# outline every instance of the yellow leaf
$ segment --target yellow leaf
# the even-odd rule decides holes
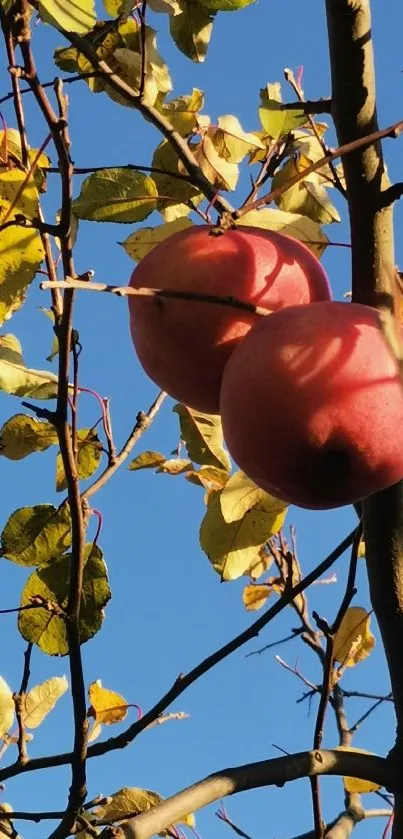
[[[182,217],[153,228],[151,227],[140,228],[134,231],[126,240],[121,243],[129,257],[138,262],[142,259],[160,243],[175,233],[194,225],[189,219]]]
[[[155,104],[158,109],[170,122],[173,128],[183,136],[188,136],[196,128],[198,115],[204,104],[204,96],[202,91],[197,88],[193,88],[192,93],[188,95],[183,95],[173,99],[168,102],[157,100]]]
[[[164,460],[164,463],[159,466],[156,471],[162,473],[173,475],[181,474],[190,470],[193,466],[192,462],[188,459],[176,458]]]
[[[182,216],[190,213],[190,207],[184,203],[192,199],[193,203],[199,200],[201,195],[199,190],[187,181],[174,176],[180,174],[178,157],[168,140],[164,140],[157,147],[152,158],[152,167],[162,169],[166,174],[153,173],[153,179],[160,197],[157,203],[157,208],[167,221],[172,221]],[[184,167],[181,174],[188,174]]]
[[[53,677],[32,688],[26,696],[24,702],[23,717],[24,725],[28,728],[33,729],[39,726],[54,707],[56,703],[68,689],[68,683],[66,677]]]
[[[260,549],[258,557],[253,560],[249,568],[245,571],[245,575],[249,576],[252,580],[256,580],[264,574],[272,564],[273,560],[271,556],[266,553],[265,545]]]
[[[365,541],[364,539],[361,539],[359,544],[358,551],[358,557],[361,558],[365,558],[366,554],[366,550]]]
[[[363,607],[350,607],[345,614],[335,638],[334,645],[334,659],[339,662],[344,667],[353,667],[359,662],[365,659],[371,652],[375,644],[375,639],[370,630],[370,615]]]
[[[267,508],[271,505],[273,513],[282,517],[283,522],[287,505],[283,502],[271,496],[266,492],[258,487],[243,472],[239,471],[231,476],[227,482],[220,496],[221,502],[221,512],[226,523],[231,523],[243,518],[246,513],[258,504],[264,503]]]
[[[326,188],[321,184],[319,176],[315,173],[311,173],[303,180],[284,191],[275,201],[281,210],[306,215],[314,221],[323,224],[327,224],[341,220],[338,211],[332,204],[328,196]],[[294,158],[287,161],[284,165],[275,175],[272,182],[273,189],[285,185],[303,169]]]
[[[116,168],[96,171],[83,181],[80,194],[73,202],[73,211],[78,218],[93,221],[130,223],[144,220],[157,207],[157,188],[153,179],[138,171]]]
[[[90,685],[88,691],[90,706],[88,711],[88,715],[94,717],[95,723],[109,725],[123,720],[127,717],[128,704],[124,698],[116,692],[103,688],[101,680],[97,680]]]
[[[375,792],[381,789],[381,785],[365,780],[347,776],[343,776],[343,781],[345,788],[348,793],[356,793],[361,794],[371,792]],[[373,754],[372,752],[356,747],[338,746],[337,750],[349,751],[369,755]]]
[[[88,736],[88,743],[93,742],[99,737],[102,731],[103,726],[99,723],[96,723],[94,720],[94,725],[90,728]]]
[[[252,210],[239,219],[239,224],[249,226],[258,227],[267,230],[277,231],[289,236],[303,243],[319,258],[323,253],[327,246],[329,240],[327,236],[323,231],[319,223],[304,215],[292,212],[287,212],[277,209],[266,208],[261,210]]]
[[[192,150],[197,161],[205,176],[217,189],[234,190],[238,181],[239,173],[239,168],[237,164],[229,162],[222,158],[218,153],[216,149],[211,136],[207,132],[202,138],[199,144],[192,147]],[[179,165],[179,171],[185,171],[183,165]],[[209,129],[209,132],[214,133],[215,129]]]
[[[246,570],[250,568],[252,562],[257,560],[261,546],[279,529],[284,521],[285,511],[281,513],[273,512],[271,497],[269,502],[263,501],[247,512],[241,520],[226,524],[221,511],[220,492],[210,494],[207,511],[201,524],[200,533],[200,543],[216,571],[220,576],[222,580],[233,580],[243,575]]]
[[[143,452],[133,459],[128,467],[130,471],[151,468],[156,468],[166,461],[166,459],[164,455],[158,452],[152,450],[148,450]]]
[[[204,61],[207,51],[212,32],[213,20],[213,15],[207,10],[203,10],[200,5],[193,0],[179,0],[180,14],[169,17],[170,33],[178,49],[193,61],[200,63]]]
[[[212,466],[231,471],[231,462],[227,452],[223,449],[223,434],[220,416],[203,413],[179,403],[174,406],[173,411],[179,415],[181,436],[186,446],[189,457],[193,462],[205,466]]]
[[[24,302],[27,288],[33,279],[44,258],[44,251],[38,231],[23,227],[11,226],[1,231],[0,242],[0,324],[14,312],[21,307]],[[0,223],[13,219],[18,213],[30,220],[38,216],[38,191],[35,182],[32,178],[24,185],[26,174],[19,169],[0,169]]]
[[[213,129],[211,128],[209,134],[219,155],[231,163],[240,163],[249,152],[256,149],[264,149],[264,145],[257,134],[244,132],[237,117],[232,115],[226,115],[218,118],[218,128]]]
[[[98,806],[94,808],[93,813],[100,819],[113,823],[120,821],[129,815],[140,813],[148,810],[160,803],[163,799],[159,794],[152,791],[139,788],[134,788],[126,787],[119,790],[110,796],[107,804]]]
[[[43,451],[59,441],[55,427],[48,422],[39,421],[32,417],[22,414],[16,414],[4,423],[0,431],[0,455],[14,461],[19,460],[34,452]]]
[[[3,738],[5,734],[9,731],[14,721],[15,709],[12,692],[5,680],[0,675],[0,738]]]
[[[243,602],[247,611],[253,611],[258,610],[263,607],[272,593],[272,589],[266,585],[246,585],[243,591]]]
[[[213,489],[214,490],[221,489],[228,482],[228,473],[226,470],[211,466],[202,466],[197,470],[190,470],[185,476],[188,481],[195,484],[203,486],[207,490]]]
[[[93,27],[96,22],[94,0],[63,0],[63,3],[58,0],[39,0],[39,15],[44,22],[50,24],[59,29],[76,32],[80,34],[86,33]]]

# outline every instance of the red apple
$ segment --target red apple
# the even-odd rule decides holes
[[[230,452],[241,469],[258,485],[273,495],[302,507],[317,509],[331,508],[351,503],[393,484],[403,477],[403,390],[397,364],[381,331],[377,312],[369,307],[353,303],[323,302],[284,309],[263,319],[240,344],[229,360],[223,375],[221,402],[224,436]]]
[[[240,227],[215,236],[210,226],[196,226],[174,234],[151,251],[134,270],[130,282],[131,287],[159,288],[235,297],[246,302],[273,310],[289,305],[330,299],[328,279],[316,257],[299,241],[278,233],[250,227]],[[195,301],[132,296],[128,298],[132,339],[140,361],[147,374],[163,389],[176,399],[200,411],[218,414],[221,380],[224,367],[235,347],[260,317],[233,307]]]

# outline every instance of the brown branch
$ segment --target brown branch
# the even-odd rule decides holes
[[[30,666],[33,644],[29,641],[24,654],[24,666],[20,688],[18,694],[14,694],[14,699],[16,715],[18,727],[18,748],[19,760],[21,764],[25,764],[29,760],[26,745],[26,733],[24,719],[24,710],[25,698],[30,675]]]
[[[220,213],[233,212],[233,208],[226,199],[217,194],[217,189],[204,175],[186,141],[178,132],[174,130],[170,122],[153,106],[145,102],[143,97],[126,83],[110,68],[108,64],[99,57],[96,51],[84,38],[73,32],[61,31],[64,37],[84,55],[95,69],[102,71],[108,79],[108,84],[134,106],[169,142],[191,177],[192,181],[210,201],[214,201],[214,207]]]
[[[63,84],[68,84],[87,79],[88,78],[94,78],[101,77],[105,74],[99,71],[92,71],[64,77],[62,79]],[[0,105],[14,98],[14,91],[12,91],[0,98]],[[28,93],[32,93],[32,87],[20,88],[20,96]],[[42,88],[47,88],[54,87],[54,79],[51,81],[42,83]],[[0,12],[0,21],[1,19],[1,10]]]
[[[72,336],[72,320],[74,293],[71,289],[64,293],[62,312],[55,325],[59,346],[58,392],[56,410],[53,421],[57,431],[60,450],[66,479],[71,518],[72,541],[69,591],[66,612],[66,629],[68,642],[74,718],[74,741],[72,763],[72,781],[69,794],[67,809],[59,825],[51,835],[51,839],[64,839],[74,825],[77,814],[86,796],[86,781],[85,760],[88,723],[86,713],[86,697],[80,646],[80,628],[79,624],[84,562],[85,525],[80,494],[77,470],[68,415],[69,362]],[[25,75],[51,134],[57,153],[61,177],[62,199],[59,229],[62,262],[65,275],[75,275],[72,253],[71,227],[72,169],[67,121],[67,101],[63,94],[61,81],[56,80],[54,85],[58,108],[58,115],[54,111],[38,77],[30,43],[29,20],[29,10],[27,0],[21,0],[21,8],[27,22],[24,36],[21,40],[20,47],[24,62]]]
[[[307,114],[316,115],[324,113],[331,114],[332,104],[332,100],[329,98],[325,98],[318,100],[309,100],[286,103],[281,103],[280,107],[283,110],[301,110]]]
[[[346,157],[344,163],[350,219],[352,250],[352,288],[354,301],[374,305],[393,318],[395,286],[395,267],[392,208],[388,202],[389,180],[386,173],[378,130],[370,8],[369,0],[326,0],[332,79],[333,115],[340,145],[355,142],[370,134],[375,138],[372,144]],[[371,600],[379,625],[389,668],[397,720],[397,737],[394,754],[403,762],[403,669],[401,665],[401,651],[403,644],[403,485],[401,481],[393,487],[363,501],[364,531]],[[393,834],[394,839],[399,839],[403,834],[403,795],[397,795]]]
[[[20,137],[21,149],[21,160],[24,169],[27,169],[29,164],[29,148],[26,134],[25,121],[18,76],[16,72],[16,65],[14,45],[14,40],[9,22],[3,6],[0,7],[0,21],[4,37],[11,79],[12,90],[11,95],[13,102]]]
[[[353,542],[356,530],[354,530],[314,569],[294,587],[290,589],[272,606],[248,628],[206,658],[186,674],[181,674],[175,681],[173,685],[157,703],[144,715],[121,734],[110,738],[105,742],[90,744],[86,757],[90,758],[103,755],[113,750],[126,747],[132,741],[164,712],[168,706],[182,694],[187,688],[215,666],[250,640],[258,635],[263,628],[290,604],[295,597],[303,592],[317,579],[328,570],[349,547]],[[0,783],[23,772],[27,772],[64,765],[71,763],[73,753],[64,753],[30,760],[22,769],[17,762],[0,770]]]
[[[84,167],[73,167],[73,175],[85,175],[100,171],[104,171],[117,168],[130,171],[148,172],[154,174],[161,174],[179,180],[192,183],[192,178],[186,174],[172,171],[157,167],[133,164],[115,164],[115,165]],[[60,173],[59,167],[48,167],[43,169],[44,172],[52,174],[53,173]]]
[[[400,121],[384,129],[375,131],[357,139],[343,144],[323,157],[313,163],[299,172],[282,185],[270,191],[267,195],[257,199],[245,209],[241,209],[232,213],[232,217],[236,219],[240,218],[245,212],[254,209],[258,209],[267,205],[279,198],[285,192],[292,187],[302,182],[311,174],[319,170],[326,165],[340,157],[344,158],[361,149],[365,149],[382,139],[388,137],[394,138],[398,137],[403,130],[403,120]]]
[[[51,289],[56,287],[67,289],[77,289],[101,293],[111,293],[119,297],[125,297],[129,296],[138,297],[155,297],[172,299],[189,300],[199,302],[208,303],[237,308],[261,316],[265,316],[271,314],[271,310],[238,299],[232,296],[228,296],[214,295],[189,291],[151,288],[134,288],[130,286],[116,286],[108,284],[84,281],[67,278],[68,279],[58,282],[42,281],[39,286],[43,290]]]
[[[396,784],[396,767],[388,760],[358,753],[338,751],[312,751],[282,757],[220,771],[187,788],[149,810],[140,814],[125,824],[124,831],[125,839],[147,839],[172,824],[177,822],[187,814],[229,795],[270,785],[282,786],[286,783],[300,778],[324,775],[346,775],[375,781],[389,787],[391,783]]]

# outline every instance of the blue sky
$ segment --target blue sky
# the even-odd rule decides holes
[[[102,632],[82,649],[87,684],[97,679],[147,710],[179,675],[252,622],[241,603],[242,581],[222,586],[198,545],[198,529],[204,512],[203,492],[181,479],[146,473],[130,474],[125,467],[93,500],[105,519],[100,540],[107,561],[113,595]],[[279,755],[273,743],[290,752],[311,746],[316,704],[295,704],[304,686],[275,662],[275,650],[247,659],[244,654],[285,635],[297,624],[292,611],[286,611],[256,640],[230,657],[188,690],[170,709],[190,713],[188,721],[170,723],[140,736],[132,747],[88,763],[89,796],[128,786],[143,786],[167,796],[216,769]],[[283,68],[304,65],[304,89],[309,99],[329,95],[329,71],[323,3],[270,3],[263,0],[239,13],[218,15],[206,64],[194,65],[171,44],[165,15],[151,16],[149,22],[159,30],[159,50],[169,64],[176,94],[189,92],[194,85],[205,90],[205,112],[213,118],[235,112],[246,131],[258,130],[259,87],[283,78]],[[110,397],[116,442],[124,442],[138,411],[150,406],[157,388],[143,375],[132,350],[125,302],[108,296],[84,294],[78,297],[75,320],[82,342],[81,383]],[[84,84],[69,87],[72,153],[76,165],[148,164],[160,137],[132,110],[117,106],[104,96],[92,96]],[[272,789],[248,793],[227,802],[230,816],[254,838],[287,839],[311,828],[311,806],[308,782],[302,781],[282,790]],[[403,78],[400,59],[403,17],[398,0],[389,0],[387,15],[382,0],[374,0],[373,9],[380,126],[400,120]],[[77,272],[94,269],[98,282],[127,283],[133,264],[119,245],[134,226],[83,224],[80,229],[76,253]],[[54,453],[46,452],[15,464],[2,459],[1,524],[16,507],[46,502],[61,503],[54,490]],[[313,513],[291,508],[287,522],[297,527],[300,561],[307,572],[341,540],[356,521],[351,509]],[[16,809],[55,809],[65,806],[70,771],[66,767],[11,780],[3,796]],[[22,342],[27,365],[44,368],[52,339],[51,327],[37,308],[49,302],[35,280],[24,309],[6,325]],[[70,699],[67,694],[36,734],[29,751],[32,757],[69,749],[72,741]],[[14,690],[20,685],[24,644],[16,631],[15,616],[3,616],[0,671]],[[345,677],[346,688],[387,693],[390,688],[380,643],[370,658]],[[390,706],[382,706],[358,733],[355,745],[385,754],[393,741],[394,721]],[[169,401],[137,449],[173,450],[178,440],[177,421]],[[342,594],[347,558],[337,562],[337,584],[313,587],[309,605],[331,620]],[[337,298],[350,288],[349,251],[330,247],[323,259]],[[4,560],[0,567],[0,608],[16,606],[27,573]],[[35,49],[42,80],[53,79],[52,49],[62,41],[52,29],[40,25],[35,31]],[[312,680],[321,678],[313,655],[297,639],[277,652]],[[49,658],[34,650],[31,685],[53,675],[68,673],[68,660]],[[230,829],[214,818],[214,806],[197,815],[197,827],[203,838],[218,839]],[[322,783],[325,814],[330,820],[342,807],[341,781],[327,780]],[[46,131],[33,102],[25,97],[28,131],[32,146],[42,143]],[[401,140],[388,140],[384,143],[391,178],[402,179]],[[80,405],[83,426],[97,419],[97,406],[90,396],[83,396]],[[21,409],[17,399],[0,395],[0,423]],[[340,205],[344,221],[327,229],[331,240],[346,242],[349,236],[344,207]],[[356,836],[368,839],[380,835],[383,825],[379,821],[358,826]],[[45,204],[50,214],[59,207],[58,185],[53,174]],[[402,212],[396,208],[396,260],[403,262]],[[368,605],[364,561],[360,561],[358,605]],[[18,825],[27,839],[46,836],[46,825]],[[366,708],[368,703],[351,698],[347,710],[352,724]],[[333,746],[337,740],[330,712],[323,744]],[[3,108],[8,125],[14,125],[12,106]],[[8,77],[3,73],[0,95],[8,91]],[[144,224],[160,222],[156,216]]]

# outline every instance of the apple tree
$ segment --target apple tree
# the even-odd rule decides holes
[[[388,177],[384,155],[403,130],[399,114],[380,127],[377,112],[370,0],[326,0],[311,10],[239,0],[0,0],[3,80],[0,102],[0,356],[2,491],[0,620],[4,621],[0,686],[0,835],[96,838],[203,835],[214,827],[249,839],[259,832],[309,839],[403,835],[402,761],[403,745],[403,417],[402,278],[395,264],[393,210],[403,186]],[[331,90],[318,73],[315,99],[306,79],[317,67],[283,69],[256,48],[260,36],[275,39],[280,16],[297,38],[308,18],[326,33]],[[239,651],[256,638],[253,676]],[[244,120],[237,84],[255,105]],[[208,109],[216,84],[220,86],[220,117]],[[243,36],[243,54],[226,53],[229,43]],[[192,695],[205,689],[201,703],[187,720]],[[274,743],[267,737],[268,714],[276,716]],[[270,655],[270,684],[262,679]],[[295,708],[289,685],[300,690]]]

